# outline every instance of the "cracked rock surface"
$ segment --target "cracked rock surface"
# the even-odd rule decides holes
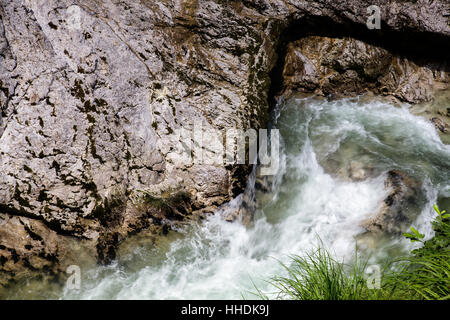
[[[421,60],[417,61],[395,55],[383,48],[368,44],[358,40],[346,37],[342,38],[335,38],[311,36],[291,43],[288,48],[283,73],[285,93],[301,91],[336,97],[352,96],[369,92],[379,95],[387,95],[409,103],[417,103],[432,100],[437,91],[447,90],[450,86],[450,66],[446,60],[439,63]]]
[[[171,0],[101,0],[28,0],[20,1],[0,0],[0,284],[32,272],[57,274],[68,264],[78,259],[69,253],[82,242],[97,261],[106,263],[114,259],[116,246],[130,234],[150,228],[157,234],[165,231],[168,225],[185,221],[215,210],[219,206],[242,192],[249,171],[247,167],[186,163],[180,160],[179,147],[173,135],[179,128],[201,123],[206,128],[220,129],[235,128],[243,129],[264,127],[268,118],[268,103],[271,71],[277,63],[277,53],[284,33],[294,23],[301,27],[298,31],[314,31],[309,20],[321,18],[336,25],[365,28],[368,5],[379,4],[383,19],[383,28],[401,33],[412,31],[436,39],[433,44],[450,37],[448,22],[449,6],[447,1],[341,1],[247,0],[243,1]]]

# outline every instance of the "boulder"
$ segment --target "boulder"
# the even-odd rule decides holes
[[[389,190],[389,194],[384,200],[378,212],[362,222],[361,226],[371,233],[400,234],[405,231],[411,224],[417,213],[417,207],[416,205],[420,198],[420,184],[400,170],[392,170],[387,173],[387,177],[385,181],[385,187]]]
[[[396,55],[382,47],[374,45],[350,37],[335,38],[316,36],[309,36],[289,44],[287,51],[283,74],[283,86],[285,94],[293,92],[312,92],[334,98],[353,96],[366,93],[372,93],[394,97],[401,101],[416,103],[432,100],[436,92],[450,88],[450,67],[445,60],[437,65],[433,62],[425,62]]]
[[[443,133],[447,133],[448,131],[449,126],[441,119],[437,117],[432,117],[430,121],[435,125],[436,129]]]

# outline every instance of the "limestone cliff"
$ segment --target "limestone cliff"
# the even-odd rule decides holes
[[[214,129],[264,127],[267,121],[270,97],[279,92],[286,48],[290,42],[309,36],[326,36],[326,31],[339,30],[341,34],[365,41],[385,38],[394,43],[402,37],[406,49],[414,40],[418,56],[426,56],[426,52],[448,52],[450,35],[448,1],[365,1],[322,0],[318,1],[274,0],[233,1],[181,0],[82,0],[0,0],[0,269],[2,281],[16,278],[25,272],[56,274],[78,258],[71,252],[82,243],[100,263],[113,259],[116,246],[128,235],[150,227],[156,233],[165,232],[169,226],[210,212],[242,191],[250,168],[243,166],[218,166],[202,164],[185,164],[180,161],[171,135],[177,129],[197,122]],[[380,5],[382,21],[381,30],[367,30],[367,6]],[[424,96],[415,90],[412,98],[419,100]]]

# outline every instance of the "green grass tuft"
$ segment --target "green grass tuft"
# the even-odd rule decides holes
[[[450,220],[442,215],[439,215],[432,224],[436,235],[431,239],[424,242],[424,246],[411,252],[410,256],[390,263],[390,267],[386,268],[382,274],[381,285],[379,289],[369,289],[365,275],[366,262],[360,263],[356,255],[354,264],[350,266],[335,260],[329,252],[322,248],[302,256],[294,255],[290,257],[290,265],[281,263],[287,272],[287,277],[275,276],[268,281],[276,290],[270,294],[275,299],[314,300],[450,300]],[[255,286],[256,292],[251,293],[262,299],[269,299],[268,295]]]
[[[278,289],[277,298],[282,299],[307,300],[353,300],[358,299],[367,294],[366,280],[364,277],[364,265],[359,265],[355,259],[355,265],[350,267],[333,259],[330,253],[323,249],[319,249],[304,256],[291,256],[292,264],[289,266],[282,264],[288,273],[288,277],[274,277],[271,282],[274,287]]]

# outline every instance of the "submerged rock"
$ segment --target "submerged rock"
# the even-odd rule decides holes
[[[379,174],[372,164],[372,160],[366,155],[351,156],[359,160],[349,160],[350,155],[338,153],[328,156],[324,159],[319,159],[320,164],[324,169],[325,172],[342,180],[356,182],[362,181],[376,176]]]
[[[373,171],[373,167],[369,166],[357,161],[351,161],[350,164],[349,168],[350,178],[354,181],[361,181],[366,179],[370,176]]]

